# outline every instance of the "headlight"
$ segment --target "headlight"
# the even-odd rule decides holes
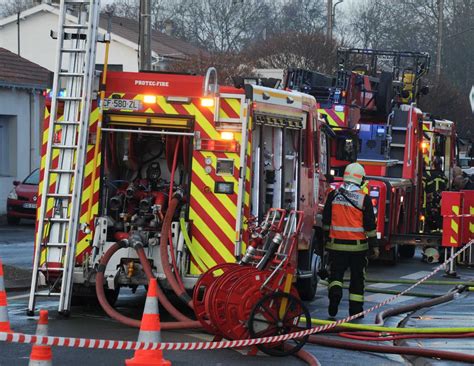
[[[8,195],[7,198],[10,199],[17,200],[18,198],[18,197],[17,193],[15,189],[12,189]]]

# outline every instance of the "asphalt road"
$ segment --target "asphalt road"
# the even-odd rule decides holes
[[[74,306],[70,317],[66,320],[57,315],[55,301],[42,301],[37,306],[50,310],[50,321],[49,330],[51,335],[124,340],[137,340],[138,330],[126,327],[107,317],[100,308],[90,302],[85,306]],[[218,351],[193,351],[165,352],[165,357],[175,365],[291,365],[303,365],[304,363],[294,357],[284,358],[275,358],[260,354],[256,356],[247,356],[245,350],[220,350]],[[426,359],[406,359],[401,356],[342,350],[306,344],[305,349],[315,355],[322,365],[385,365],[428,364]],[[419,279],[432,270],[436,265],[420,262],[419,254],[415,259],[403,260],[395,267],[384,263],[371,263],[368,270],[368,278],[377,278],[381,283],[371,283],[369,287],[375,291],[385,289],[402,291],[407,286],[383,283],[381,279]],[[21,266],[28,268],[32,256],[33,226],[22,225],[18,227],[0,227],[0,255],[5,263]],[[132,352],[124,351],[74,349],[55,347],[53,351],[55,365],[119,365],[132,356]],[[8,294],[9,314],[12,328],[17,331],[32,334],[35,330],[37,318],[30,318],[25,315],[27,296],[26,292],[14,292]],[[0,365],[27,365],[31,346],[0,343]],[[145,299],[145,293],[143,289],[134,294],[129,291],[122,291],[116,306],[120,312],[139,318]],[[474,316],[463,316],[463,312],[471,311],[474,294],[468,294],[449,303],[450,315],[459,309],[459,318],[469,322],[466,326],[474,326]],[[170,331],[162,332],[163,341],[202,341],[211,340],[211,336],[195,331]],[[308,305],[314,318],[327,319],[327,289],[320,284],[315,300]],[[422,285],[415,291],[430,294],[441,294],[449,290],[453,286],[432,286]],[[386,299],[392,295],[370,292],[366,292],[366,308]],[[393,304],[404,305],[426,299],[412,296],[405,296],[396,300]],[[461,267],[458,271],[462,280],[474,280],[474,270]],[[347,291],[346,290],[337,319],[347,316],[348,308]],[[439,349],[457,346],[454,340],[435,343]],[[388,318],[387,325],[396,326],[405,316]],[[375,314],[371,313],[358,323],[373,323]],[[163,310],[161,316],[163,321],[167,321],[171,318]],[[443,316],[443,311],[438,311],[437,318],[439,323]],[[449,365],[454,364],[431,361],[431,364]],[[442,274],[436,274],[436,279],[443,279]]]
[[[20,222],[20,225],[11,226],[5,225],[0,225],[0,257],[4,264],[14,265],[18,267],[27,269],[31,268],[34,245],[34,222],[29,220]]]

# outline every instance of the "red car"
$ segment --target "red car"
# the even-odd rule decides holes
[[[27,219],[36,219],[36,213],[39,179],[39,169],[35,169],[23,182],[17,181],[13,182],[14,187],[8,195],[7,200],[7,220],[8,224],[17,225],[22,218]]]

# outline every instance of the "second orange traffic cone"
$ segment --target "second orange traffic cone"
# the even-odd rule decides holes
[[[5,289],[4,282],[4,278],[3,267],[1,259],[0,260],[0,332],[12,332],[8,316],[7,303],[7,295]]]
[[[149,280],[149,286],[139,333],[138,342],[161,342],[161,331],[158,300],[157,297],[157,287],[158,285],[155,279]],[[160,350],[135,350],[134,357],[125,361],[125,366],[171,366],[171,362],[163,358],[163,352]]]
[[[28,366],[52,366],[52,351],[50,346],[34,344],[31,351],[30,360]],[[36,336],[48,336],[48,310],[40,310],[39,316],[40,315],[37,327]]]

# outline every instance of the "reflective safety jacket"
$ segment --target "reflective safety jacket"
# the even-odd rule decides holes
[[[376,246],[376,226],[374,213],[372,203],[369,197],[360,191],[348,191],[342,188],[340,188],[328,194],[323,213],[323,229],[328,239],[326,246],[327,249],[339,251],[361,251],[368,250],[369,246]]]

